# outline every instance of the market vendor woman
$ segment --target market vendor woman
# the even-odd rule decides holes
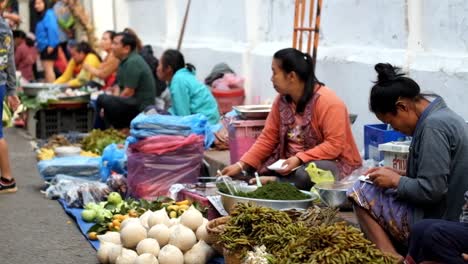
[[[422,94],[418,85],[415,81],[398,73],[398,69],[388,64],[379,63],[374,67],[378,73],[378,78],[370,93],[370,109],[383,122],[389,124],[396,130],[413,137],[408,158],[407,172],[400,172],[388,167],[376,168],[369,170],[368,174],[373,184],[358,182],[347,192],[355,205],[355,211],[362,230],[370,240],[376,244],[378,248],[385,252],[392,254],[400,258],[405,248],[412,225],[423,219],[430,218],[434,219],[457,220],[461,212],[464,191],[468,189],[468,178],[465,174],[468,170],[468,127],[463,119],[447,107],[441,96]],[[402,249],[399,253],[395,248]]]
[[[262,132],[254,144],[249,150],[237,163],[227,167],[222,171],[222,175],[235,176],[246,170],[257,170],[260,175],[275,176],[280,180],[294,183],[300,189],[309,190],[314,185],[305,169],[309,162],[313,162],[320,168],[331,171],[337,179],[341,179],[348,175],[354,170],[361,166],[362,162],[351,131],[351,127],[346,106],[333,91],[319,82],[315,76],[311,56],[293,48],[281,49],[274,54],[272,65],[273,72],[271,80],[275,89],[279,94],[275,100]],[[284,168],[276,172],[269,171],[266,167],[280,159],[287,159],[283,164]]]

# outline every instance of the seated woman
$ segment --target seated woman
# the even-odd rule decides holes
[[[69,62],[65,71],[54,83],[59,84],[66,84],[71,87],[76,88],[81,87],[89,81],[93,79],[93,75],[89,72],[82,68],[82,65],[86,63],[94,67],[99,67],[101,61],[99,57],[96,53],[87,42],[79,42],[78,44],[74,44],[69,45],[70,53],[72,58]]]
[[[443,99],[436,95],[422,94],[418,85],[415,81],[398,72],[398,69],[388,64],[379,63],[374,67],[378,74],[378,78],[370,93],[370,110],[383,122],[390,125],[396,130],[413,137],[409,153],[406,172],[400,172],[388,167],[374,168],[366,172],[373,183],[357,182],[355,186],[347,192],[354,203],[357,218],[364,233],[381,250],[402,259],[397,249],[404,254],[412,224],[426,218],[453,220],[457,220],[461,212],[464,191],[468,189],[468,178],[465,174],[468,170],[468,127],[463,119],[447,107]]]
[[[111,87],[114,83],[116,79],[116,74],[120,61],[113,55],[112,50],[112,41],[116,33],[110,30],[103,33],[102,37],[99,44],[102,50],[106,52],[107,55],[99,66],[100,67],[93,67],[92,65],[85,63],[83,64],[83,68],[94,76],[98,78],[103,81],[97,84],[104,89]]]
[[[190,64],[186,64],[183,56],[179,51],[170,49],[165,51],[161,57],[157,70],[157,75],[160,80],[168,82],[170,94],[171,94],[172,105],[168,110],[172,115],[183,116],[195,114],[199,113],[205,115],[208,119],[209,123],[214,125],[219,123],[220,117],[217,103],[208,87],[198,80],[196,79],[194,66]]]
[[[333,91],[318,81],[313,70],[312,58],[307,54],[292,48],[287,48],[274,53],[272,64],[272,75],[271,80],[275,89],[279,94],[273,104],[263,130],[253,146],[241,158],[239,162],[227,167],[222,171],[222,175],[235,176],[248,169],[258,170],[261,175],[271,175],[280,176],[277,179],[294,183],[299,189],[308,190],[314,185],[305,169],[311,161],[320,168],[331,171],[337,180],[343,178],[361,166],[362,162],[351,131],[351,127],[346,106]],[[269,171],[266,167],[280,159],[287,159],[283,164],[284,169],[275,172]],[[262,177],[262,181],[273,179]]]

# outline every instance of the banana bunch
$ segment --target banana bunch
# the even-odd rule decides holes
[[[99,155],[93,152],[89,151],[81,151],[80,154],[80,156],[91,157],[100,157]]]
[[[55,157],[55,153],[54,150],[47,148],[40,148],[37,152],[37,159],[40,160],[49,160],[54,158]]]
[[[171,204],[166,207],[166,210],[170,218],[176,218],[180,216],[190,207],[191,203],[189,200],[184,200],[182,201],[176,202]]]

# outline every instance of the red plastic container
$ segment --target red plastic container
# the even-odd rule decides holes
[[[244,153],[248,151],[250,147],[254,144],[256,140],[261,133],[265,125],[265,120],[233,120],[228,126],[229,140],[230,158],[231,164],[232,164],[238,161]]]
[[[240,88],[231,89],[227,90],[222,90],[214,88],[212,90],[213,97],[214,96],[217,101],[219,110],[221,114],[224,114],[232,110],[232,106],[241,105],[245,104],[244,103],[245,97],[245,93],[244,89]]]

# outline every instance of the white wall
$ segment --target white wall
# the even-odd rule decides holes
[[[349,111],[360,115],[352,128],[358,144],[363,145],[363,125],[378,122],[368,110],[368,94],[375,76],[374,65],[378,62],[388,62],[402,67],[426,90],[434,91],[444,96],[450,107],[468,120],[468,95],[466,91],[468,84],[468,0],[324,0],[316,76],[337,92],[347,104]],[[259,97],[261,101],[274,99],[275,93],[270,84],[270,66],[272,54],[279,49],[291,46],[294,9],[294,0],[193,0],[182,48],[187,61],[197,65],[199,78],[203,79],[217,62],[226,62],[237,72],[246,77],[247,101],[252,102]],[[166,48],[176,47],[187,0],[115,0],[115,10],[111,12],[111,0],[93,0],[93,6],[101,9],[93,12],[98,30],[104,30],[112,24],[112,14],[116,15],[116,29],[120,30],[128,26],[136,30],[144,42],[154,45],[158,55]]]

